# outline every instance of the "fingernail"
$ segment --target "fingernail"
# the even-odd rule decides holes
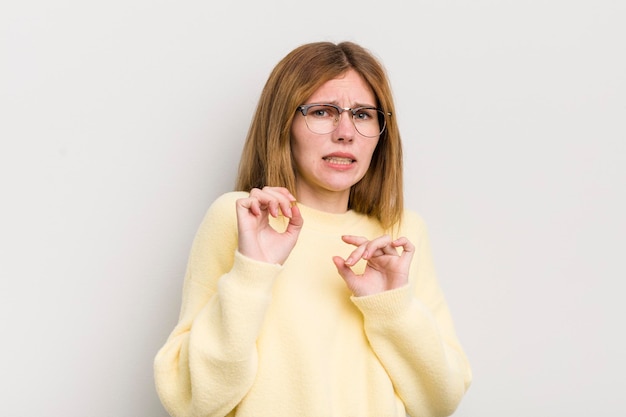
[[[345,262],[346,265],[352,265],[354,261],[353,260],[350,256]]]

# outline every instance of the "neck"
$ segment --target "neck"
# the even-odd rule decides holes
[[[322,211],[332,213],[344,213],[348,210],[349,192],[350,190],[339,192],[316,193],[316,194],[309,193],[304,190],[297,190],[297,197],[298,201],[311,208]]]

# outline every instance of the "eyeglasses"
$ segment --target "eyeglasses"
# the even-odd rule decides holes
[[[391,112],[384,112],[383,110],[373,107],[342,108],[333,104],[308,104],[297,107],[297,111],[301,112],[305,119],[305,123],[310,131],[316,134],[327,134],[337,130],[342,112],[349,111],[352,115],[352,121],[358,133],[366,137],[375,137],[381,135],[386,126],[386,116],[391,116]]]

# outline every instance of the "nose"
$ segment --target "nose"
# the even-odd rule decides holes
[[[333,139],[337,141],[343,141],[352,142],[356,133],[356,129],[353,122],[352,117],[352,113],[349,111],[343,111],[339,116],[337,123],[337,127],[333,134]]]

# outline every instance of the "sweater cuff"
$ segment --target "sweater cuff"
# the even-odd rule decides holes
[[[351,298],[352,302],[357,306],[364,316],[366,318],[375,316],[379,320],[383,320],[392,319],[401,315],[409,309],[412,302],[413,292],[411,285],[407,284],[405,286],[395,289],[382,292],[382,293],[359,297],[353,296]]]
[[[273,264],[257,261],[242,254],[236,250],[232,268],[229,274],[224,277],[227,281],[237,286],[237,288],[252,292],[265,293],[270,292],[275,279],[282,270],[284,266],[277,264]]]

